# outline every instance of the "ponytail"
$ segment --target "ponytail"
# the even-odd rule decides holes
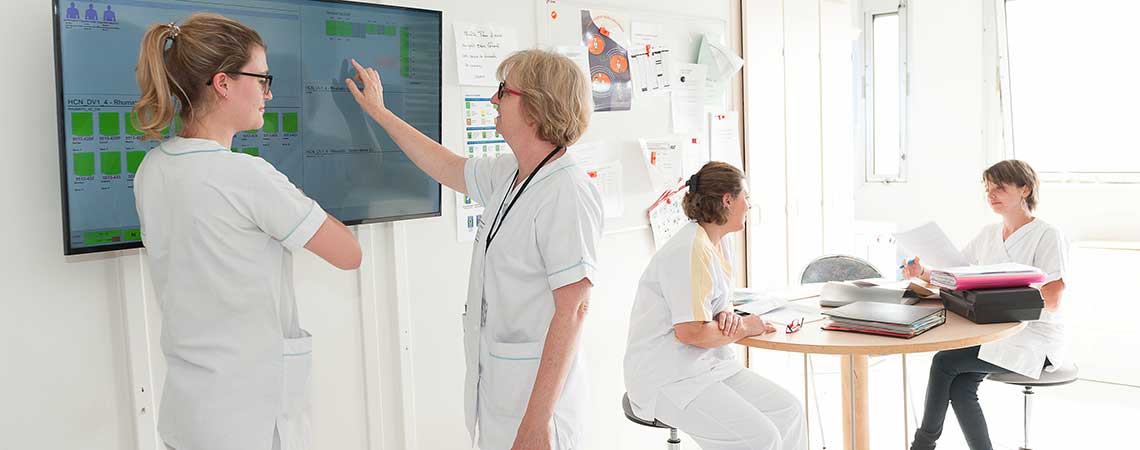
[[[166,24],[153,24],[147,29],[142,40],[136,70],[136,80],[142,94],[133,107],[136,128],[144,133],[143,139],[162,139],[160,131],[168,126],[173,119],[175,108],[171,87],[172,80],[166,68],[165,53],[167,44],[175,39],[176,33],[174,26]]]

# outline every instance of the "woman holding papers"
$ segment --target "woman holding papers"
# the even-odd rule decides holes
[[[1002,222],[984,227],[962,252],[967,260],[974,264],[1020,263],[1040,268],[1046,275],[1044,285],[1033,285],[1040,288],[1045,304],[1040,320],[1031,322],[1023,331],[1002,341],[968,348],[940,352],[935,355],[929,378],[924,416],[912,445],[912,450],[933,449],[942,431],[948,404],[953,406],[964,435],[971,450],[992,449],[985,419],[977,398],[978,385],[991,373],[1014,372],[1033,378],[1038,378],[1042,370],[1052,370],[1068,363],[1065,328],[1060,314],[1062,293],[1065,288],[1063,277],[1067,267],[1067,244],[1059,229],[1032,215],[1038,201],[1038,179],[1034,170],[1023,161],[1006,160],[989,167],[983,174],[988,203],[993,211],[1002,217]],[[930,272],[916,256],[912,263],[904,264],[904,276],[930,280]]]
[[[603,227],[602,198],[584,171],[565,150],[585,132],[590,115],[589,88],[584,74],[572,60],[549,51],[527,50],[510,55],[498,68],[499,88],[491,102],[497,106],[496,128],[509,145],[513,153],[494,158],[463,158],[425,136],[386,108],[379,72],[353,62],[362,90],[351,80],[345,80],[350,92],[418,167],[438,181],[459,192],[463,192],[487,208],[476,234],[463,328],[466,357],[465,403],[466,423],[473,439],[478,425],[478,445],[481,450],[582,448],[586,417],[587,375],[577,346],[597,268],[596,249]]]
[[[684,226],[656,253],[641,277],[632,312],[624,369],[626,391],[636,415],[647,418],[654,418],[686,432],[704,449],[729,449],[800,450],[807,446],[802,410],[790,392],[748,370],[744,369],[730,345],[744,337],[771,332],[775,330],[756,314],[742,317],[733,312],[732,254],[729,234],[742,230],[751,204],[742,171],[722,162],[709,162],[686,182],[689,189],[682,202],[686,216],[695,221]]]

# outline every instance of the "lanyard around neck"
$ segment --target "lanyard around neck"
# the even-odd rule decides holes
[[[532,179],[545,164],[557,153],[564,148],[562,146],[558,146],[551,151],[534,169],[521,185],[509,205],[506,205],[506,209],[504,212],[503,208],[506,203],[506,197],[510,195],[510,190],[506,193],[498,211],[495,216],[491,225],[486,239],[485,252],[489,251],[489,246],[501,227],[507,215]],[[511,178],[511,184],[518,177],[518,169]],[[498,228],[495,227],[498,223]]]

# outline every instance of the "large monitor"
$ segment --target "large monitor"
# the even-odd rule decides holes
[[[195,11],[215,12],[239,21],[257,30],[267,45],[267,60],[274,79],[262,129],[239,132],[230,149],[266,159],[327,211],[348,225],[441,215],[440,185],[414,166],[384,131],[362,112],[342,81],[353,75],[349,57],[381,71],[387,107],[437,142],[441,137],[441,73],[442,17],[439,11],[339,1],[303,0],[122,0],[100,2],[55,0],[54,8],[63,226],[66,255],[142,246],[133,192],[133,179],[141,161],[159,141],[143,141],[131,118],[131,109],[139,94],[134,73],[141,37],[149,24],[180,22]],[[182,130],[181,120],[175,120],[163,133],[170,137]]]

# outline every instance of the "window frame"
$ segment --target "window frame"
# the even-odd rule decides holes
[[[907,181],[908,163],[908,135],[909,71],[909,35],[908,30],[909,14],[906,0],[864,0],[861,6],[863,31],[861,35],[863,55],[863,66],[861,99],[864,103],[861,113],[861,124],[864,137],[861,144],[864,148],[865,166],[865,183],[895,183]],[[897,14],[899,26],[899,88],[899,150],[897,174],[880,174],[876,172],[875,161],[875,151],[874,48],[874,17],[889,14]]]
[[[1002,159],[1017,159],[1016,146],[1014,135],[1014,109],[1011,82],[1011,75],[1007,21],[1007,3],[1014,0],[992,0],[994,4],[995,32],[997,52],[999,100],[997,106],[1000,110],[1000,124],[996,127],[1001,130],[1001,135],[998,139]],[[1083,184],[1140,184],[1140,172],[1113,172],[1107,171],[1085,172],[1037,170],[1040,181],[1048,183]]]

